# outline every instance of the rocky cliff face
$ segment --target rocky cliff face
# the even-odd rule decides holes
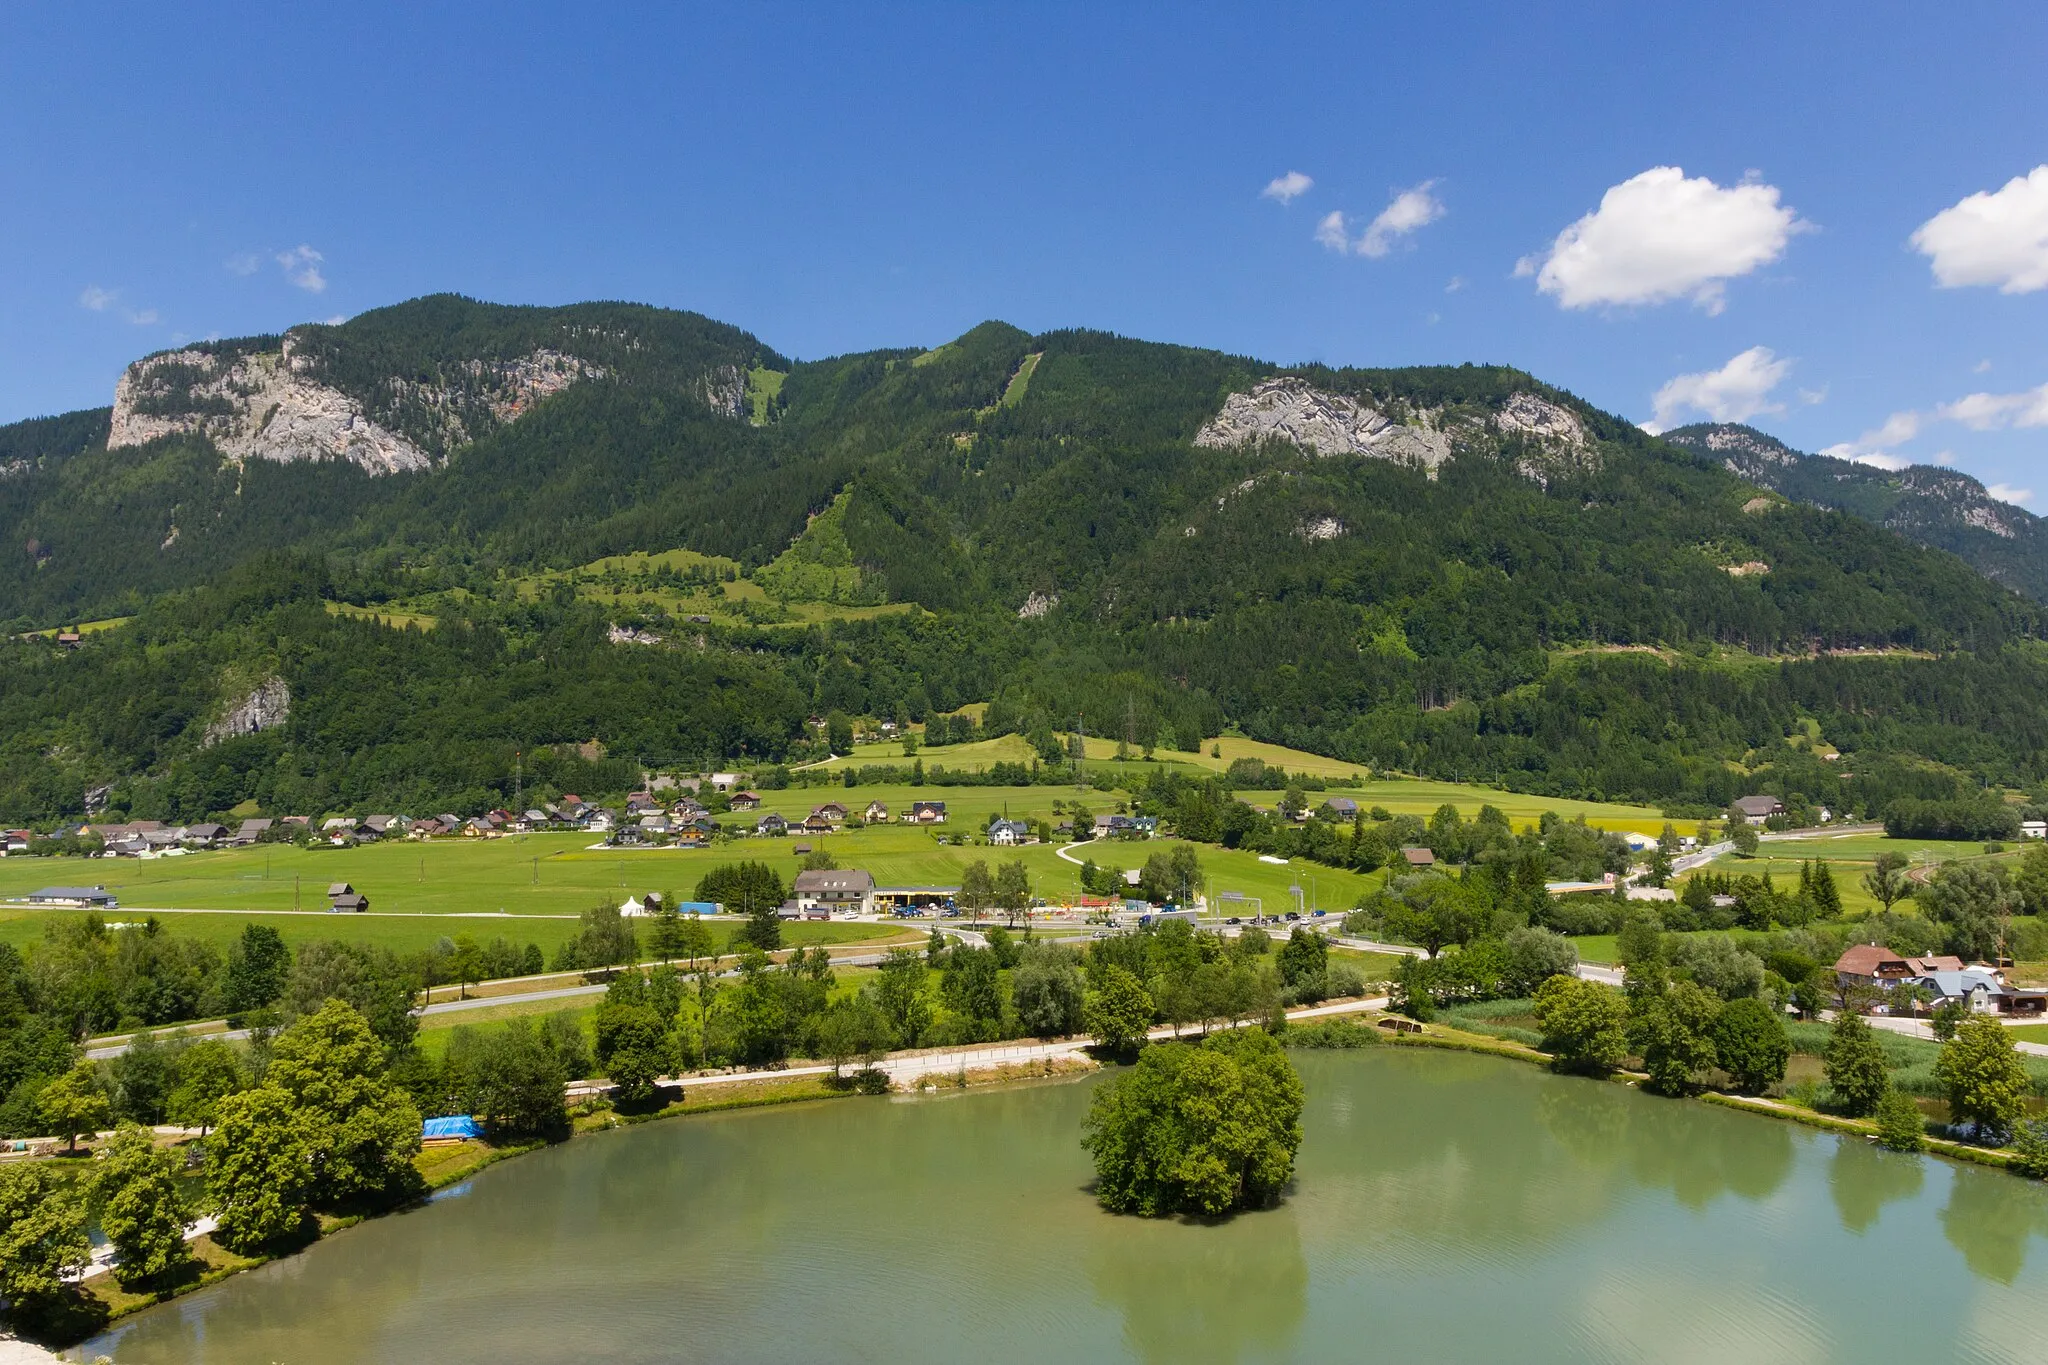
[[[283,725],[289,717],[291,698],[288,686],[282,679],[270,677],[257,684],[250,692],[206,728],[202,743],[208,747],[230,737],[257,733]]]
[[[1273,439],[1282,439],[1326,457],[1365,455],[1410,463],[1432,471],[1452,454],[1449,437],[1428,423],[1405,424],[1348,396],[1323,391],[1296,377],[1283,376],[1262,381],[1248,392],[1231,394],[1218,414],[1201,428],[1193,442],[1199,446],[1223,448]]]
[[[206,435],[231,461],[345,459],[376,475],[425,469],[435,464],[435,454],[471,440],[479,411],[491,422],[512,422],[543,399],[584,378],[602,377],[603,371],[562,353],[542,349],[505,362],[468,361],[463,389],[393,378],[388,383],[387,405],[416,415],[414,435],[403,434],[373,419],[359,399],[321,381],[287,333],[277,350],[182,350],[148,357],[130,366],[118,383],[108,438],[109,448],[138,445],[172,434]]]
[[[1495,438],[1520,442],[1519,470],[1526,476],[1545,483],[1564,466],[1582,465],[1591,458],[1593,445],[1581,418],[1565,407],[1527,391],[1512,394],[1492,413],[1421,408],[1400,418],[1346,395],[1320,390],[1299,377],[1283,376],[1261,382],[1248,392],[1234,394],[1194,438],[1197,446],[1226,447],[1280,438],[1325,457],[1361,455],[1396,460],[1433,472],[1458,448]]]

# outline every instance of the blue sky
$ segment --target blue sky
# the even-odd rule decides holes
[[[1374,365],[1479,360],[1513,363],[1638,421],[1744,416],[1801,448],[1953,464],[2048,509],[2048,168],[2048,38],[2048,8],[2035,4],[1859,5],[1006,6],[108,7],[14,3],[0,26],[0,420],[105,403],[127,360],[188,338],[278,330],[444,289],[509,303],[624,298],[705,311],[799,357],[941,341],[990,316],[1034,330],[1083,325],[1295,362]]]

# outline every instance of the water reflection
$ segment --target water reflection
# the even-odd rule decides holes
[[[1284,1209],[1245,1214],[1220,1227],[1160,1222],[1126,1230],[1131,1236],[1111,1249],[1105,1244],[1091,1259],[1090,1274],[1098,1299],[1122,1314],[1125,1341],[1138,1359],[1160,1365],[1288,1358],[1306,1313],[1309,1272],[1295,1219]]]
[[[1843,1227],[1858,1236],[1870,1229],[1886,1204],[1917,1195],[1923,1187],[1925,1171],[1922,1158],[1883,1150],[1856,1138],[1841,1138],[1829,1166],[1829,1187]]]
[[[2015,1308],[2048,1299],[2048,1260],[2029,1244],[2048,1235],[2048,1189],[1999,1173],[1900,1158],[1777,1123],[1489,1059],[1385,1050],[1298,1057],[1309,1097],[1297,1184],[1282,1207],[1207,1227],[1105,1216],[1084,1192],[1088,1164],[1077,1140],[1093,1081],[917,1101],[849,1100],[813,1107],[706,1116],[597,1136],[480,1172],[471,1194],[347,1231],[296,1257],[150,1312],[84,1351],[152,1365],[339,1365],[404,1360],[773,1365],[792,1360],[861,1360],[891,1365],[1379,1359],[1523,1362],[1927,1359],[2032,1360]]]
[[[1948,1202],[1939,1215],[1945,1236],[1976,1275],[2011,1285],[2024,1267],[2029,1241],[2036,1236],[2048,1236],[2048,1187],[2001,1173],[1961,1167],[1955,1171]]]
[[[1697,1212],[1727,1193],[1758,1202],[1772,1196],[1791,1174],[1795,1159],[1795,1131],[1788,1125],[1707,1109],[1697,1104],[1647,1096],[1623,1087],[1557,1077],[1535,1107],[1547,1131],[1556,1142],[1588,1167],[1627,1177],[1637,1184],[1671,1192],[1683,1205]]]

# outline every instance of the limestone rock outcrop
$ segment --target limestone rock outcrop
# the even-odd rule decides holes
[[[171,434],[205,434],[230,461],[345,459],[376,475],[430,468],[437,461],[427,445],[445,451],[482,433],[469,430],[481,414],[486,424],[515,421],[535,404],[583,378],[602,377],[603,370],[560,352],[542,349],[508,361],[471,360],[464,365],[469,382],[463,389],[397,378],[388,381],[390,406],[426,414],[425,429],[410,437],[376,421],[359,399],[320,381],[288,332],[277,351],[215,352],[191,348],[152,356],[131,364],[118,383],[108,438],[109,448],[139,445]]]
[[[1220,412],[1197,432],[1195,445],[1222,449],[1277,437],[1326,457],[1362,455],[1411,463],[1432,471],[1451,456],[1451,441],[1445,433],[1426,423],[1403,423],[1348,396],[1320,390],[1298,377],[1282,376],[1260,382],[1249,391],[1230,395]]]
[[[256,733],[283,725],[289,719],[291,698],[288,686],[282,679],[272,676],[261,681],[240,701],[206,728],[202,744],[209,746],[231,737]]]

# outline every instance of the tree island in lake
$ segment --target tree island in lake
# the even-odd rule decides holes
[[[1098,1201],[1111,1212],[1159,1216],[1178,1214],[1213,1216],[1272,1204],[1292,1177],[1295,1156],[1302,1139],[1303,1086],[1283,1049],[1264,1029],[1254,1028],[1213,1036],[1199,1043],[1166,1043],[1145,1047],[1131,1071],[1097,1091],[1084,1127],[1083,1145],[1095,1159]]]

